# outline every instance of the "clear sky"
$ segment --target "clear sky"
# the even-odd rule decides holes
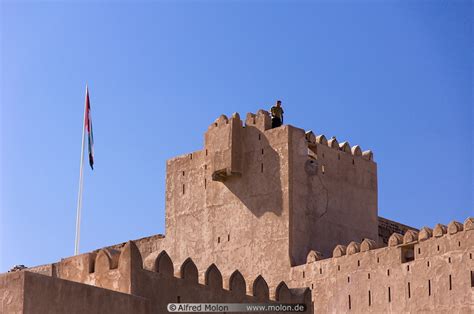
[[[31,266],[53,262],[74,254],[75,219],[85,84],[89,83],[95,141],[95,171],[85,168],[85,180],[81,248],[82,252],[125,241],[164,232],[165,161],[173,156],[201,149],[205,130],[220,114],[256,112],[260,108],[268,109],[277,98],[283,101],[286,123],[345,141],[373,150],[379,173],[379,215],[416,227],[431,226],[473,216],[473,9],[471,1],[258,1],[235,1],[224,3],[211,1],[121,2],[70,2],[62,1],[40,2],[2,1],[1,6],[1,102],[0,273],[17,263]]]

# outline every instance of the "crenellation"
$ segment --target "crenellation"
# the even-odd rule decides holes
[[[441,237],[445,234],[447,233],[447,226],[445,225],[440,224],[436,224],[434,228],[433,229],[433,236],[436,237]]]
[[[468,230],[474,230],[474,218],[470,217],[468,217],[464,222],[463,229],[467,231]]]
[[[356,145],[351,148],[351,152],[353,156],[360,156],[358,157],[362,156],[362,151],[359,145]]]
[[[346,254],[348,255],[352,255],[357,253],[360,252],[360,243],[353,241],[351,242],[350,242],[346,249]]]
[[[459,222],[455,221],[453,221],[448,224],[447,231],[450,234],[454,234],[463,230],[463,224]]]
[[[392,246],[390,247],[396,246],[403,243],[404,238],[401,234],[395,233],[393,233],[390,237],[388,241],[388,246]]]
[[[339,150],[339,144],[336,138],[337,137],[331,137],[333,138],[329,139],[327,143],[328,147]]]
[[[365,238],[361,243],[360,246],[360,250],[361,252],[365,252],[371,250],[373,250],[377,248],[377,244],[375,240]]]
[[[362,157],[367,160],[372,161],[373,161],[373,152],[371,150],[367,150],[367,151],[362,152]]]
[[[349,142],[346,141],[339,144],[339,149],[344,152],[349,153],[351,153],[351,148]]]
[[[424,228],[421,228],[418,234],[418,241],[423,241],[428,239],[432,237],[433,235],[433,230],[431,228],[427,227],[422,227]]]
[[[407,230],[404,235],[403,238],[403,242],[404,244],[408,244],[414,242],[418,240],[418,232],[413,230]]]

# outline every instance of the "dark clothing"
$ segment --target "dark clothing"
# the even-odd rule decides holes
[[[272,117],[272,128],[280,127],[282,124],[282,122],[280,118],[276,117]]]

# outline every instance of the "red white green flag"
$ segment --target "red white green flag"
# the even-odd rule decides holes
[[[87,132],[88,144],[88,150],[89,162],[91,169],[93,169],[94,159],[94,142],[93,137],[92,122],[90,104],[88,88],[86,88],[86,102],[85,107],[86,105],[85,122],[85,127]]]

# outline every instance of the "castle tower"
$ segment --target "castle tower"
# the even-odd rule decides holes
[[[189,256],[198,256],[197,264],[208,265],[214,262],[222,271],[238,269],[245,275],[262,274],[271,281],[288,277],[290,267],[305,263],[309,250],[315,250],[330,258],[334,245],[339,244],[378,238],[377,203],[377,169],[370,152],[362,153],[358,146],[350,147],[347,142],[339,144],[335,138],[329,140],[289,125],[271,129],[271,119],[267,111],[261,110],[256,114],[248,114],[244,124],[237,113],[228,118],[223,115],[210,125],[205,135],[205,144],[203,150],[174,158],[167,162],[166,219],[166,238],[173,240],[167,244],[177,260]]]

